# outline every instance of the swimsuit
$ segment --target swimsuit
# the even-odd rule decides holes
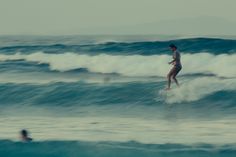
[[[174,67],[176,71],[180,71],[182,68],[182,66],[180,60],[181,57],[179,52],[177,51],[175,51],[173,55],[173,59],[175,59],[174,66]]]

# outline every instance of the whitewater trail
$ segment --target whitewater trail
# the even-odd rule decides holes
[[[170,104],[175,103],[180,103],[196,101],[201,99],[205,97],[220,91],[231,91],[236,90],[236,79],[223,79],[212,77],[203,77],[201,78],[197,78],[190,80],[186,81],[178,88],[179,87],[174,87],[174,88],[168,91],[166,91],[160,90],[158,93],[165,102]]]

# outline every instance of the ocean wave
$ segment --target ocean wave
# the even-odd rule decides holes
[[[217,104],[214,108],[223,108],[224,111],[231,111],[235,107],[235,97],[233,97],[236,91],[236,83],[235,79],[220,79],[212,77],[205,77],[203,78],[190,78],[181,81],[181,87],[176,89],[175,84],[171,91],[163,91],[166,85],[166,81],[154,82],[127,82],[105,83],[101,83],[67,82],[63,82],[43,84],[31,84],[27,83],[19,84],[18,82],[10,83],[4,83],[0,85],[0,91],[1,93],[0,98],[2,107],[7,106],[18,105],[41,106],[51,106],[72,107],[97,105],[98,106],[110,105],[113,106],[134,106],[138,107],[145,106],[157,106],[155,107],[165,106],[166,103],[171,104],[180,104],[180,103],[191,106],[194,106],[195,102],[206,104],[198,109],[202,109],[202,107]],[[220,104],[221,101],[225,101],[224,103]],[[222,92],[219,95],[218,92]],[[132,94],[132,97],[128,96]]]
[[[55,71],[54,70],[62,72],[69,71],[77,69],[86,69],[90,72],[95,73],[109,74],[113,73],[118,74],[125,76],[136,76],[138,77],[143,76],[147,77],[154,76],[158,76],[165,77],[171,67],[167,63],[173,58],[168,55],[154,55],[150,56],[134,55],[130,55],[126,56],[122,55],[109,55],[105,54],[93,55],[78,54],[69,52],[62,54],[50,54],[42,52],[36,52],[31,54],[27,54],[17,53],[12,55],[8,55],[0,54],[0,61],[5,61],[24,60],[28,62],[35,62],[38,64],[48,64],[51,70]],[[236,54],[227,54],[215,55],[207,53],[199,53],[195,54],[183,54],[182,57],[183,69],[180,74],[182,75],[191,74],[210,74],[215,75],[221,77],[236,77],[236,63]]]
[[[118,143],[112,142],[92,142],[70,141],[53,141],[37,142],[29,143],[13,142],[5,140],[6,141],[0,140],[0,156],[9,157],[27,157],[31,156],[38,157],[50,157],[54,156],[61,157],[75,157],[79,156],[84,157],[108,157],[112,156],[117,157],[128,157],[132,156],[141,157],[147,156],[152,157],[160,156],[171,157],[201,157],[205,156],[218,157],[233,157],[236,153],[236,149],[234,144],[228,145],[222,145],[198,144],[192,145],[170,144],[143,144],[135,142]]]
[[[165,54],[169,52],[169,48],[168,47],[170,43],[175,43],[180,48],[181,52],[187,53],[185,52],[197,53],[202,51],[211,53],[216,55],[224,53],[231,54],[236,53],[236,40],[228,39],[206,38],[190,38],[186,39],[180,39],[164,41],[149,41],[127,42],[118,42],[110,40],[102,43],[84,44],[78,41],[78,45],[74,44],[58,43],[53,42],[52,44],[43,44],[17,45],[12,45],[8,46],[0,47],[0,53],[13,53],[18,52],[31,53],[37,51],[43,51],[49,53],[55,53],[74,52],[79,53],[83,52],[87,53],[96,54],[104,53],[111,54],[124,54],[122,55],[133,54],[146,55]]]
[[[159,96],[160,96],[168,103],[179,103],[196,101],[201,99],[207,96],[216,94],[215,95],[215,99],[217,99],[217,94],[214,93],[225,91],[235,91],[236,89],[236,80],[234,79],[223,79],[208,77],[204,77],[202,78],[196,78],[192,80],[184,82],[179,88],[175,88],[167,92],[168,91],[159,91]],[[215,102],[213,101],[208,101],[211,102]]]

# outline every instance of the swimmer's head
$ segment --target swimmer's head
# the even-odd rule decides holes
[[[170,44],[169,46],[172,51],[173,51],[177,50],[177,46],[173,44]]]
[[[22,137],[27,137],[28,135],[28,131],[23,129],[24,130],[20,130],[22,131],[20,132]]]
[[[28,131],[24,129],[20,131],[21,140],[24,142],[28,142],[32,141],[32,137],[31,139],[28,135]]]

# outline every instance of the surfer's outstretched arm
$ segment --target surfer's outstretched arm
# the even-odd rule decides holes
[[[170,64],[174,64],[175,63],[177,59],[175,58],[170,62],[168,63]]]
[[[172,63],[176,62],[177,59],[176,54],[174,51],[173,59],[170,63],[169,61],[169,64],[174,64]]]
[[[169,64],[173,64],[175,61],[175,59],[173,60],[167,63]]]

